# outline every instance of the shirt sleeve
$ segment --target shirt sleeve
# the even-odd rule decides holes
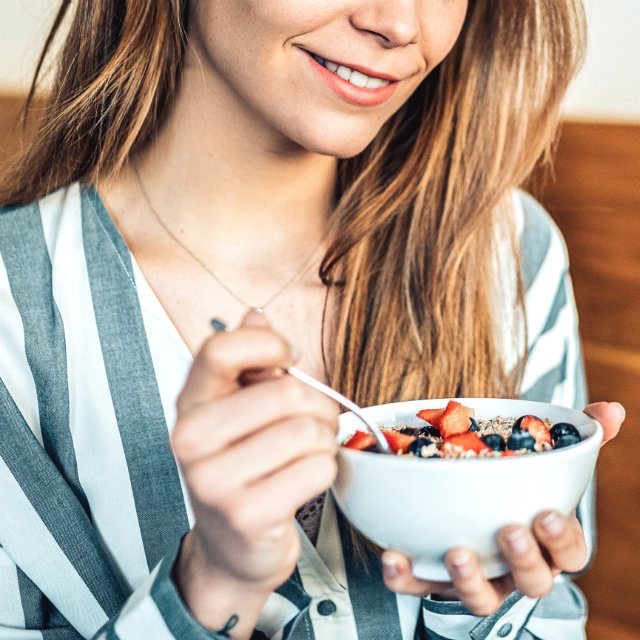
[[[180,545],[178,543],[155,569],[144,583],[131,595],[119,613],[110,619],[104,627],[94,636],[96,640],[136,640],[143,637],[152,637],[156,640],[188,639],[193,640],[223,640],[229,636],[207,630],[196,621],[186,607],[171,576],[172,568],[177,558]]]
[[[132,593],[119,610],[95,633],[81,633],[69,623],[42,592],[13,562],[4,549],[0,549],[0,637],[15,640],[40,640],[51,638],[57,640],[79,640],[84,637],[96,640],[138,640],[142,638],[153,638],[159,640],[187,639],[192,640],[224,640],[227,636],[207,630],[196,621],[186,607],[171,577],[171,568],[177,557],[179,545],[175,545],[144,582]],[[80,604],[83,597],[81,593],[78,597]]]
[[[499,610],[491,616],[479,617],[471,615],[461,603],[435,601],[428,598],[423,598],[421,618],[415,640],[422,639],[455,640],[465,638],[473,640],[496,640],[500,639],[513,640],[556,640],[561,637],[565,640],[583,640],[585,636],[584,627],[586,615],[586,603],[580,591],[568,580],[562,576],[555,578],[553,591],[542,599],[534,599],[528,598],[517,592],[512,593],[505,601]]]
[[[0,378],[0,505],[0,638],[20,640],[66,640],[88,638],[132,640],[147,637],[157,640],[185,639],[202,640],[221,640],[224,636],[205,630],[188,612],[171,578],[171,570],[178,553],[180,538],[167,546],[165,554],[147,578],[133,588],[128,585],[113,561],[89,515],[83,508],[81,501],[61,474],[26,421]]]
[[[486,640],[490,638],[505,637],[515,637],[524,627],[538,600],[528,598],[514,591],[504,602],[498,611],[491,616],[486,617],[474,616],[460,602],[432,600],[430,596],[423,599],[421,625],[427,637],[452,639],[456,638],[470,638],[474,640]]]
[[[579,332],[579,321],[569,269],[569,259],[565,243],[559,230],[544,209],[530,197],[525,196],[525,228],[523,235],[534,235],[535,239],[545,238],[544,245],[546,249],[543,255],[523,254],[526,291],[526,310],[529,327],[528,355],[523,384],[522,397],[526,399],[557,404],[582,410],[588,402],[588,395],[585,375],[584,360]],[[596,546],[595,471],[575,512],[582,525],[588,552],[588,561],[583,570],[573,576],[582,574],[592,563]]]

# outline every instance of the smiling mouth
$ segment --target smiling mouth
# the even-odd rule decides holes
[[[333,73],[356,87],[370,89],[378,89],[386,86],[396,81],[391,79],[387,79],[366,74],[359,70],[325,59],[314,53],[305,50],[316,62],[332,73]]]

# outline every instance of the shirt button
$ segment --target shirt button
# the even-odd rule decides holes
[[[325,616],[329,616],[336,612],[337,608],[335,604],[332,600],[328,599],[319,602],[317,606],[317,610],[320,615]]]
[[[513,627],[511,623],[507,623],[500,627],[500,628],[497,633],[497,635],[501,638],[503,638],[507,636],[511,633]]]

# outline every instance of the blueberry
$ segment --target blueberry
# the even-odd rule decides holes
[[[504,438],[498,434],[494,433],[495,434],[490,434],[481,436],[481,440],[494,451],[505,451],[506,445]]]
[[[581,441],[580,437],[572,434],[573,433],[569,433],[561,436],[555,442],[554,447],[555,449],[567,447],[578,443]]]
[[[440,438],[441,434],[438,428],[428,425],[430,426],[424,426],[419,429],[419,435],[421,436],[433,438]]]
[[[470,424],[469,431],[471,432],[475,432],[479,431],[479,427],[477,423],[473,417],[470,417]]]
[[[406,453],[412,453],[418,457],[422,457],[422,451],[423,447],[427,447],[435,443],[432,440],[424,437],[417,437],[409,446]]]
[[[535,439],[527,431],[520,429],[513,429],[512,433],[507,441],[506,446],[507,449],[516,451],[522,449],[533,451],[536,443]]]
[[[580,441],[580,435],[578,431],[574,425],[569,423],[561,423],[556,424],[551,427],[550,432],[554,445],[561,439],[569,435],[576,438]]]
[[[416,437],[420,435],[420,429],[417,427],[406,426],[408,427],[403,427],[397,431],[402,434]]]

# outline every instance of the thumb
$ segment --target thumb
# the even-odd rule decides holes
[[[252,308],[244,315],[239,325],[243,327],[262,328],[270,328],[271,326],[264,312],[262,311],[258,311]]]
[[[599,421],[603,428],[603,445],[617,436],[626,415],[624,407],[620,404],[616,402],[597,402],[587,406],[584,411],[589,415]]]
[[[278,369],[248,369],[243,372],[239,378],[239,381],[242,386],[253,384],[270,379],[276,376],[282,375],[282,370]],[[239,327],[258,329],[270,329],[272,328],[264,312],[253,309],[249,309],[242,319],[240,323]]]

